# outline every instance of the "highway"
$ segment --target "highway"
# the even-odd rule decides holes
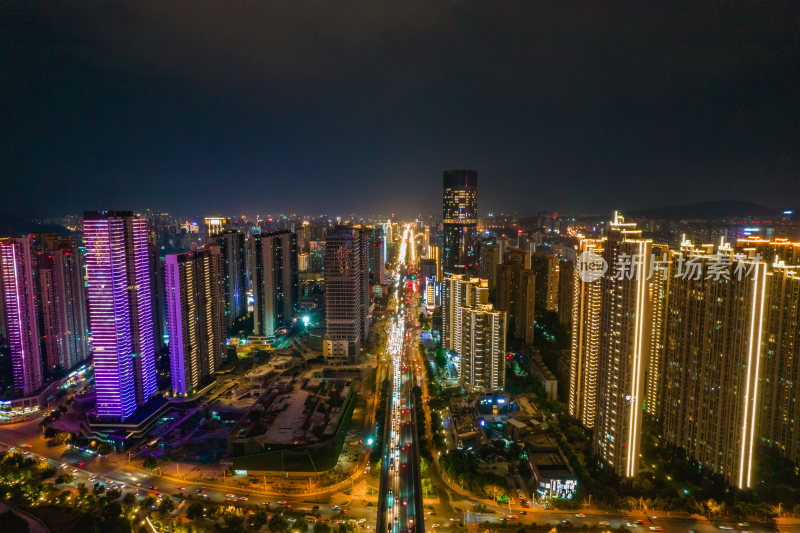
[[[377,530],[395,533],[424,532],[424,517],[421,490],[420,465],[415,410],[420,407],[413,404],[413,387],[416,382],[410,358],[415,343],[408,327],[414,318],[408,314],[414,309],[411,298],[406,293],[405,287],[407,280],[403,274],[406,256],[410,248],[411,262],[415,260],[413,233],[408,225],[404,230],[398,257],[398,267],[394,272],[392,288],[396,307],[391,322],[386,351],[391,363],[391,378],[390,393],[387,397],[387,413],[384,428],[384,450],[381,468]]]

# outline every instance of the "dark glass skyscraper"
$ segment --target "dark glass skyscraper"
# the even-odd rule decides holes
[[[276,329],[290,324],[293,315],[297,308],[299,289],[299,277],[297,253],[297,234],[288,230],[254,235],[251,239],[254,304],[254,330],[257,336],[273,337]]]
[[[444,242],[442,260],[443,269],[445,273],[451,273],[474,269],[477,263],[475,244],[477,239],[477,172],[470,170],[452,170],[444,172],[443,187],[443,223]]]

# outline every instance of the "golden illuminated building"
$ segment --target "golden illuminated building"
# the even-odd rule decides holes
[[[535,272],[536,280],[536,308],[545,311],[557,311],[559,300],[559,261],[557,257],[554,253],[546,252],[533,252],[531,255],[531,269]]]
[[[753,452],[758,439],[758,405],[767,276],[767,264],[755,258],[735,254],[729,245],[722,243],[715,252],[712,245],[697,247],[684,240],[680,250],[671,253],[669,296],[666,318],[661,381],[663,385],[659,410],[666,442],[684,449],[687,455],[707,469],[720,474],[739,488],[751,487],[753,481]],[[719,266],[724,266],[725,275],[720,273]]]

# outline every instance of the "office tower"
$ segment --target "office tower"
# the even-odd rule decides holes
[[[387,220],[383,225],[384,245],[384,262],[395,260],[395,249],[394,240],[395,232],[391,220]]]
[[[247,314],[247,259],[248,255],[245,234],[235,229],[218,234],[212,242],[220,248],[221,262],[219,272],[224,318],[223,324],[226,330],[232,326],[235,321]]]
[[[461,312],[460,336],[461,344],[457,352],[459,356],[460,382],[468,388],[489,391],[501,391],[505,389],[506,333],[506,312],[494,310],[491,304],[468,307],[462,307]]]
[[[531,252],[531,268],[534,272],[536,276],[536,308],[542,311],[557,311],[558,307],[559,293],[559,270],[558,259],[555,254],[546,252]]]
[[[153,319],[149,267],[147,229],[147,220],[127,212],[104,211],[100,212],[86,212],[84,219],[84,237],[86,244],[89,314],[94,356],[98,416],[102,419],[126,420],[134,413],[137,407],[147,402],[157,390],[153,333]]]
[[[441,259],[441,246],[436,244],[430,246],[429,251],[429,258],[435,262],[436,266],[436,274],[437,280],[443,279],[443,273]]]
[[[47,371],[51,373],[58,369],[66,372],[89,358],[88,335],[88,320],[84,280],[84,263],[82,254],[75,241],[70,237],[42,235],[41,250],[38,255],[39,275],[39,286],[41,291],[42,329],[45,351],[45,360]]]
[[[255,235],[251,238],[252,256],[254,307],[254,334],[270,338],[274,337],[276,330],[289,325],[297,307],[299,296],[299,275],[297,259],[297,238],[295,233],[290,231],[279,231]]]
[[[309,271],[313,273],[324,273],[325,249],[325,241],[310,241],[309,258]]]
[[[442,262],[444,274],[457,273],[466,269],[471,270],[477,268],[477,261],[475,248],[477,236],[477,172],[470,170],[452,170],[444,172],[443,187],[443,204],[444,240]]]
[[[567,325],[571,324],[572,318],[572,309],[574,282],[574,263],[569,260],[563,259],[559,261],[559,299],[558,308],[559,322],[563,325]]]
[[[512,248],[507,250],[503,263],[496,266],[495,299],[499,310],[505,311],[508,315],[508,320],[516,336],[520,338],[529,344],[533,342],[535,311],[535,293],[538,282],[530,268],[531,260],[530,252],[516,248]]]
[[[662,369],[662,401],[660,407],[664,441],[681,448],[705,469],[723,475],[728,482],[740,488],[753,486],[753,448],[758,441],[758,420],[759,376],[762,360],[763,327],[767,286],[767,263],[735,253],[724,243],[715,254],[711,245],[696,247],[685,240],[680,249],[672,254]],[[729,275],[714,275],[714,265],[725,265]]]
[[[310,258],[308,252],[299,252],[298,255],[298,271],[302,273],[310,271]]]
[[[14,395],[22,397],[32,395],[42,386],[42,359],[37,307],[37,298],[35,280],[36,266],[35,245],[32,237],[6,239],[0,242],[0,261],[2,280],[4,318],[4,325],[10,350]]]
[[[759,416],[761,420],[759,434],[766,444],[776,449],[795,465],[800,465],[800,383],[800,268],[795,264],[789,265],[779,257],[774,257],[771,262],[766,281],[766,301],[764,331],[762,353],[762,369],[759,386],[762,390]]]
[[[219,234],[231,230],[231,222],[229,217],[213,216],[204,218],[207,235],[209,237],[213,237]]]
[[[642,416],[645,393],[646,374],[650,354],[652,305],[648,278],[653,267],[652,242],[643,238],[634,223],[627,223],[616,213],[606,237],[597,240],[585,239],[580,242],[581,268],[576,273],[573,309],[573,332],[569,403],[570,413],[593,430],[593,452],[620,476],[627,477],[635,476],[638,471]],[[592,255],[597,261],[587,261],[583,253]],[[607,273],[602,266],[607,264]]]
[[[192,395],[208,383],[220,365],[223,345],[222,305],[219,289],[219,267],[222,262],[219,247],[208,250],[167,255],[165,263],[165,278],[170,345],[170,369],[172,392],[179,395]]]
[[[343,226],[338,226],[328,231],[325,249],[326,339],[331,347],[337,343],[339,356],[354,361],[368,332],[368,311],[369,313],[367,239],[362,231]]]
[[[370,284],[375,284],[382,285],[385,280],[384,249],[382,228],[379,226],[367,226],[365,229],[368,245],[368,274]]]

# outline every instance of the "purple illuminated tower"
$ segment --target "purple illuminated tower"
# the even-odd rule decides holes
[[[34,283],[34,258],[32,237],[7,239],[0,243],[0,261],[6,327],[11,355],[14,393],[19,396],[28,396],[33,394],[42,386],[42,358],[36,307],[36,291]]]
[[[95,367],[98,416],[102,419],[126,420],[134,413],[137,407],[147,402],[156,391],[156,378],[146,220],[127,212],[86,212],[84,219],[84,237],[86,244],[86,261],[88,280],[88,298]]]
[[[222,312],[224,305],[221,301],[219,274],[221,256],[218,246],[207,250],[166,255],[165,266],[165,283],[169,338],[171,380],[173,394],[190,395],[196,393],[211,380],[220,364],[223,343]]]

